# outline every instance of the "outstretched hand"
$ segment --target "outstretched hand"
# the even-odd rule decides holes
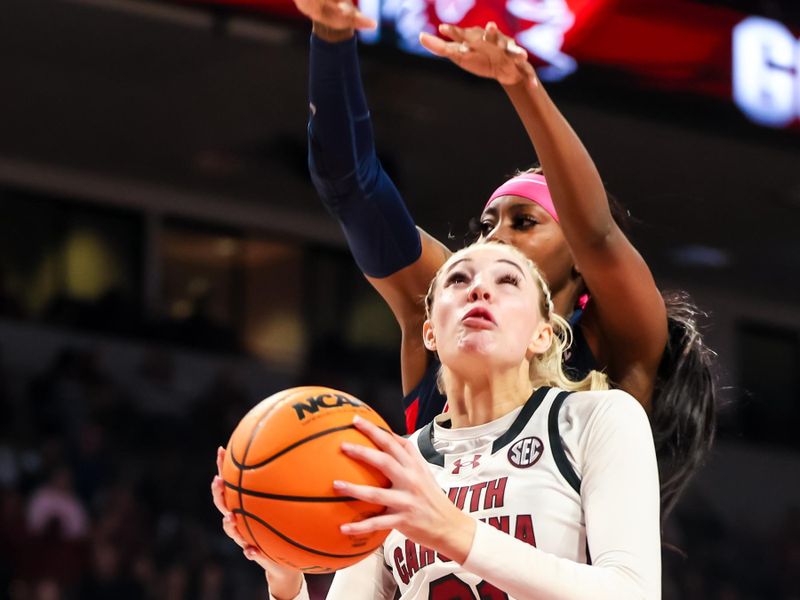
[[[494,22],[489,22],[485,28],[479,27],[463,28],[447,24],[440,24],[439,32],[453,41],[447,41],[425,32],[420,34],[420,43],[434,55],[449,59],[463,69],[478,76],[495,79],[502,85],[514,85],[526,79],[536,80],[535,71],[528,61],[528,54],[524,49],[515,43],[513,39],[500,32]]]
[[[410,539],[426,547],[439,551],[457,561],[463,562],[470,550],[475,529],[475,521],[456,507],[438,485],[430,471],[428,466],[411,441],[384,430],[365,419],[356,417],[353,424],[376,445],[377,449],[357,444],[344,443],[341,448],[347,456],[365,463],[381,471],[391,482],[391,487],[387,488],[359,485],[341,481],[334,481],[334,490],[339,494],[356,498],[367,502],[386,506],[386,511],[380,515],[340,526],[341,531],[349,536],[390,529],[395,529]]]
[[[351,0],[294,0],[295,4],[300,12],[316,23],[335,30],[360,29],[375,29],[378,23],[358,10]]]

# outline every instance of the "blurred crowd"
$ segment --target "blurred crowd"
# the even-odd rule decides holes
[[[97,351],[64,348],[43,371],[30,378],[13,394],[0,364],[0,598],[19,600],[101,599],[228,600],[267,598],[263,576],[221,532],[220,519],[210,501],[209,489],[217,445],[224,445],[231,431],[254,401],[231,370],[220,368],[210,387],[197,397],[185,398],[175,384],[169,353],[154,351],[143,360],[132,380],[119,380],[106,371]],[[685,600],[800,599],[800,510],[782,516],[774,533],[766,539],[743,527],[731,530],[698,499],[689,496],[671,519],[665,535],[664,598]],[[330,577],[311,577],[311,598],[323,598]]]

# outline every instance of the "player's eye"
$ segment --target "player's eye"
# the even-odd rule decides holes
[[[513,225],[515,229],[527,229],[533,227],[539,223],[537,219],[530,215],[523,214],[515,217],[513,221]]]
[[[488,220],[483,220],[479,222],[479,231],[482,236],[486,236],[494,229],[495,225],[492,221]]]
[[[447,277],[445,281],[445,286],[467,283],[469,279],[466,273],[459,271],[455,271],[450,273]]]
[[[498,284],[510,284],[515,286],[519,286],[520,278],[517,274],[513,273],[508,273],[499,277],[497,281]]]

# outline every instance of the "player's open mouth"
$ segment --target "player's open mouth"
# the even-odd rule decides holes
[[[496,322],[491,312],[484,308],[480,307],[474,307],[463,316],[462,321],[465,325],[472,326],[485,327],[491,325],[496,325]]]

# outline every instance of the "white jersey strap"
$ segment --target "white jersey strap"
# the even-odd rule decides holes
[[[501,435],[492,443],[492,455],[510,443],[519,435],[543,401],[551,388],[547,386],[536,388],[506,432]],[[428,463],[444,467],[444,456],[435,449],[433,442],[433,422],[430,422],[419,431],[417,443],[420,453]]]
[[[570,486],[574,489],[576,493],[580,494],[581,481],[577,474],[568,460],[560,434],[558,419],[560,410],[565,400],[572,393],[567,391],[562,391],[556,397],[551,405],[548,417],[548,431],[550,446],[558,470]]]

